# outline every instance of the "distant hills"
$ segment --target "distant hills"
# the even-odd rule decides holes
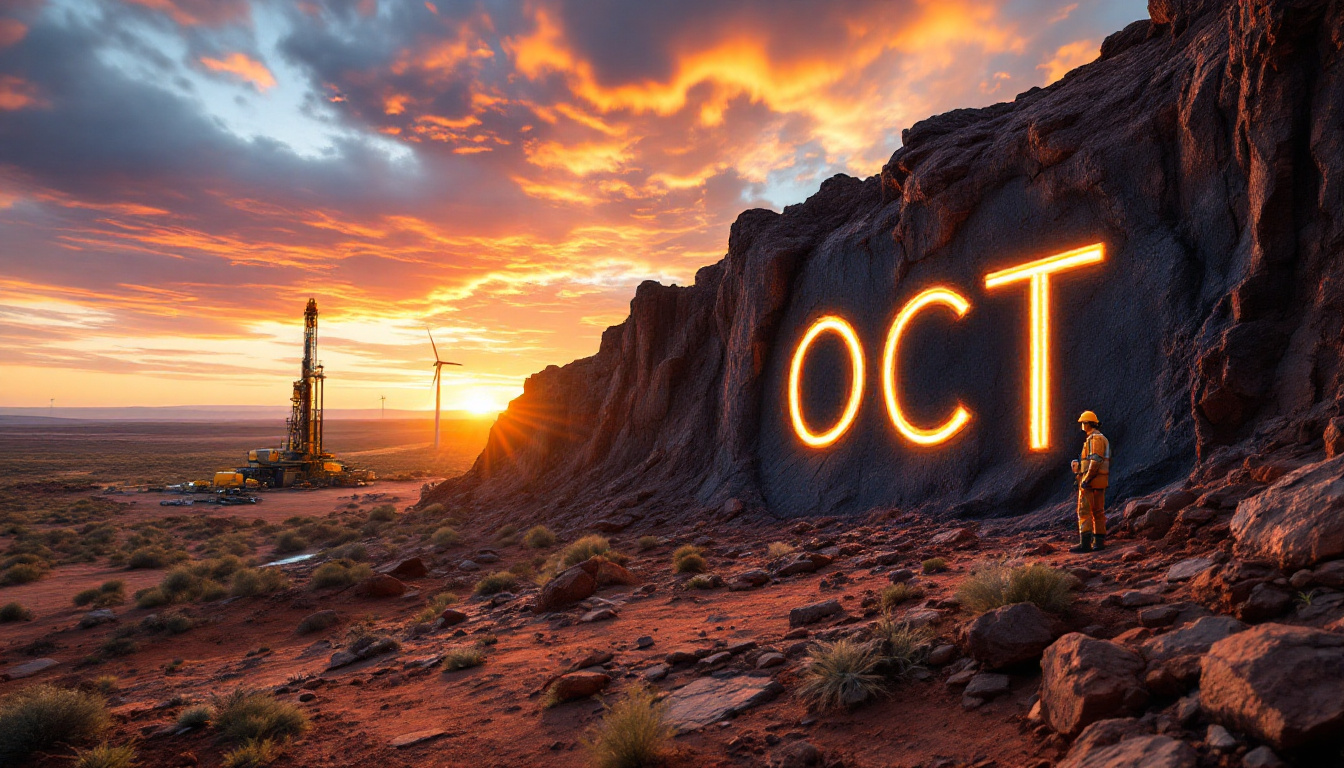
[[[289,413],[288,407],[274,406],[193,405],[189,406],[74,407],[0,407],[0,421],[49,419],[87,421],[195,421],[210,422],[283,420]],[[343,409],[327,408],[325,418],[335,420],[375,420],[381,418],[407,420],[432,419],[432,411],[387,409],[384,417],[380,415],[380,409]],[[443,419],[493,419],[495,415],[481,415],[463,411],[443,411]]]

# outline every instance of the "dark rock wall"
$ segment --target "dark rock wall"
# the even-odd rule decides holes
[[[597,355],[534,374],[491,432],[488,445],[470,472],[431,491],[425,500],[471,506],[507,517],[585,524],[599,518],[656,519],[742,506],[787,515],[849,513],[887,507],[925,507],[974,517],[1020,513],[1069,498],[1068,462],[1081,442],[1074,419],[1084,407],[1098,411],[1116,448],[1112,497],[1143,493],[1181,477],[1220,448],[1271,428],[1310,444],[1338,410],[1344,269],[1344,0],[1153,0],[1150,15],[1106,39],[1100,60],[1003,105],[953,111],[915,124],[878,178],[830,178],[812,198],[781,213],[747,210],[733,223],[726,258],[699,271],[692,287],[640,285],[625,323],[606,330]],[[813,319],[839,313],[858,329],[866,357],[865,397],[854,427],[826,450],[805,449],[790,428],[785,390],[793,347]],[[1052,448],[1027,452],[1027,288],[1022,284],[986,291],[985,273],[1093,242],[1106,243],[1107,261],[1053,278]],[[961,321],[941,309],[922,314],[901,347],[903,401],[917,423],[939,423],[959,399],[974,413],[969,429],[944,446],[920,450],[897,437],[882,402],[880,363],[887,327],[903,302],[934,283],[953,287],[973,305]],[[806,367],[808,419],[819,427],[838,415],[851,382],[843,347],[831,337],[815,345]]]

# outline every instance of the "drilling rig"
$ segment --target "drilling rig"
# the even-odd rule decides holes
[[[304,315],[304,350],[300,378],[294,381],[290,415],[286,421],[287,431],[284,446],[278,449],[264,448],[249,451],[247,466],[237,470],[238,474],[265,487],[282,487],[328,485],[357,485],[374,479],[372,472],[351,469],[323,450],[324,368],[317,358],[318,311],[316,300],[309,298]]]

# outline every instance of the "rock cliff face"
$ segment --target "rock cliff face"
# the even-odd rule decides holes
[[[1070,497],[1068,464],[1081,442],[1073,420],[1083,408],[1097,410],[1115,447],[1111,498],[1147,493],[1236,452],[1234,443],[1316,444],[1340,408],[1344,275],[1344,6],[1340,0],[1151,0],[1149,20],[1137,21],[1105,40],[1099,60],[1009,103],[955,111],[914,124],[879,177],[828,179],[813,197],[782,212],[747,210],[733,223],[725,258],[699,271],[692,287],[640,285],[626,321],[605,331],[597,355],[538,372],[495,425],[484,451],[468,474],[432,489],[424,498],[511,517],[586,524],[758,510],[788,516],[855,513],[880,508],[922,508],[973,517],[1019,514]],[[809,324],[830,313],[852,322],[865,352],[864,396],[852,428],[827,449],[807,448],[793,433],[785,395],[792,352]],[[1106,261],[1053,279],[1051,449],[1032,453],[1027,448],[1028,306],[1025,284],[986,290],[985,273],[1095,242],[1105,243]],[[880,368],[887,329],[903,303],[933,284],[954,288],[972,304],[960,321],[941,309],[922,314],[902,343],[900,392],[912,422],[936,425],[961,401],[973,414],[968,428],[945,445],[920,449],[897,436],[883,402]],[[850,362],[833,334],[815,344],[804,368],[806,420],[821,429],[841,413],[850,385]]]

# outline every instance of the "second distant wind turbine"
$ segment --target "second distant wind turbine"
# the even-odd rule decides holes
[[[460,363],[444,361],[440,358],[431,332],[427,330],[435,356],[433,381],[435,388],[434,443],[434,449],[437,454],[440,444],[441,368],[446,365],[461,366]]]

